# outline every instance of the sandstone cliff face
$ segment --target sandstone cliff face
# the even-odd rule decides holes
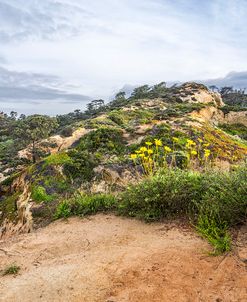
[[[224,123],[235,124],[242,124],[246,126],[247,126],[247,111],[242,111],[240,112],[230,112],[224,116]]]
[[[0,238],[4,238],[9,237],[17,233],[26,233],[32,231],[33,227],[33,223],[32,214],[30,210],[31,207],[30,200],[31,193],[29,188],[29,184],[26,178],[27,174],[25,172],[18,176],[14,181],[10,188],[10,192],[14,194],[14,192],[21,192],[16,201],[16,211],[17,216],[15,219],[11,219],[8,217],[5,218],[0,228]]]
[[[199,111],[192,111],[191,116],[199,121],[204,122],[209,122],[215,125],[222,124],[242,124],[246,126],[247,126],[247,111],[234,112],[230,112],[226,114],[224,114],[221,110],[216,107],[212,106],[207,106],[209,107],[204,108]]]
[[[73,132],[72,136],[67,137],[63,137],[59,135],[52,136],[48,139],[47,140],[43,140],[40,144],[48,142],[55,146],[53,147],[45,147],[40,149],[42,149],[46,152],[51,154],[56,153],[60,151],[68,149],[71,146],[83,136],[89,132],[91,130],[83,128],[78,128]],[[18,154],[20,158],[25,158],[31,160],[32,160],[32,156],[30,147],[20,151],[19,152]]]
[[[221,110],[216,107],[212,106],[207,106],[209,107],[204,108],[199,111],[194,111],[191,113],[191,117],[201,122],[209,122],[216,125],[224,120],[224,114]]]
[[[208,104],[210,103],[217,107],[221,107],[224,106],[224,102],[223,102],[220,94],[218,93],[209,91],[205,86],[193,83],[184,83],[186,84],[182,85],[182,89],[180,94],[180,98],[184,101],[192,102],[197,103]]]

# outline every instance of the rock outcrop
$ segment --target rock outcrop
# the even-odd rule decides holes
[[[32,214],[30,210],[31,206],[30,201],[31,194],[28,181],[26,178],[27,175],[24,171],[20,176],[16,178],[11,186],[10,190],[14,195],[14,192],[21,192],[16,201],[16,212],[17,216],[13,220],[8,217],[4,218],[3,222],[0,229],[0,238],[4,238],[9,237],[17,233],[27,233],[33,230],[33,223]]]

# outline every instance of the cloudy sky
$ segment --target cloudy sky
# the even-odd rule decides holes
[[[233,72],[228,77],[241,80],[241,86],[247,85],[247,0],[241,0],[90,0],[0,0],[0,110],[8,111],[14,108],[20,112],[29,113],[37,112],[51,114],[65,112],[84,107],[90,98],[107,98],[126,84],[135,85],[147,83],[151,84],[163,81],[176,81],[199,80],[218,78],[222,81],[229,72]]]

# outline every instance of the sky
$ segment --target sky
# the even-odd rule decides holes
[[[23,113],[42,113],[51,114],[68,112],[78,108],[85,108],[85,104],[93,98],[101,98],[108,99],[125,85],[154,84],[163,81],[183,81],[217,79],[224,83],[224,78],[235,77],[233,82],[239,84],[237,79],[241,78],[241,85],[247,86],[247,0],[90,0],[0,0],[0,110],[8,111],[13,109]]]

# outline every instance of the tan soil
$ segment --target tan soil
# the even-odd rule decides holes
[[[9,275],[0,277],[0,301],[7,302],[11,301],[20,302],[34,301],[89,302],[99,301],[118,302],[129,301],[134,302],[173,301],[177,302],[188,301],[247,302],[247,273],[245,265],[238,257],[233,254],[225,256],[213,257],[206,253],[210,248],[208,244],[189,229],[179,227],[175,225],[158,223],[148,224],[135,220],[107,215],[99,215],[86,219],[73,218],[66,221],[58,221],[51,224],[47,227],[30,234],[20,235],[7,241],[0,242],[0,266],[2,270],[8,265],[15,263],[22,268],[16,277]]]

